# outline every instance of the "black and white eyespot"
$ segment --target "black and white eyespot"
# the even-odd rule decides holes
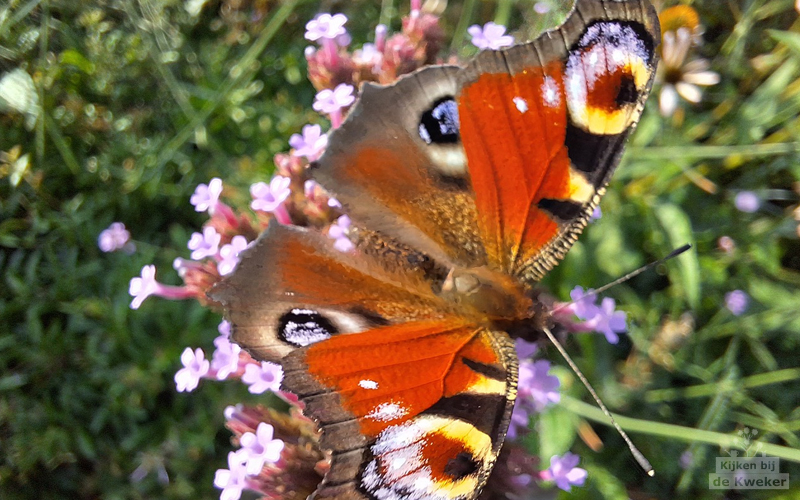
[[[592,134],[613,135],[622,133],[640,117],[642,95],[646,92],[654,70],[654,39],[644,26],[636,22],[610,21],[599,21],[589,25],[569,52],[565,70],[564,83],[568,107],[572,123]]]
[[[431,108],[423,113],[420,119],[419,128],[419,136],[428,144],[454,144],[459,142],[459,121],[457,104],[452,96],[447,96],[435,102]]]
[[[278,328],[278,335],[284,341],[292,345],[299,347],[304,347],[320,341],[325,340],[340,332],[333,323],[320,313],[314,310],[298,308],[293,308],[285,313],[280,318]]]

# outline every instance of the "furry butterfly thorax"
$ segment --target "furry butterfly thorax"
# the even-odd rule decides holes
[[[363,84],[358,100],[341,127],[332,133],[325,154],[309,168],[313,178],[337,197],[354,223],[352,252],[338,252],[324,235],[307,229],[273,223],[242,258],[234,274],[214,288],[211,298],[223,304],[232,327],[232,339],[258,359],[279,363],[284,369],[283,389],[297,394],[322,430],[320,445],[331,452],[331,466],[312,498],[350,500],[475,500],[488,479],[504,441],[517,391],[517,358],[512,337],[533,336],[550,322],[548,307],[539,300],[534,285],[561,260],[586,225],[601,196],[644,107],[655,72],[659,25],[655,11],[647,0],[579,0],[563,25],[530,42],[499,50],[485,50],[464,66],[428,66],[385,86]]]

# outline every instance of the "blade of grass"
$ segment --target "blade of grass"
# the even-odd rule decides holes
[[[623,429],[630,432],[669,438],[679,441],[704,443],[717,446],[722,448],[746,450],[741,438],[735,435],[705,430],[626,417],[615,414],[614,417]],[[562,394],[560,405],[584,418],[610,426],[610,420],[595,406]],[[794,449],[768,443],[762,443],[762,451],[769,455],[800,463],[800,449]]]
[[[466,0],[464,3],[459,21],[456,27],[453,35],[453,39],[451,43],[450,50],[453,53],[457,53],[459,48],[461,48],[467,35],[467,29],[472,21],[476,4],[476,0]]]
[[[800,368],[791,368],[755,375],[736,380],[697,385],[679,389],[661,389],[645,392],[645,402],[654,403],[701,397],[711,396],[720,392],[729,392],[738,389],[744,389],[791,381],[800,379]]]
[[[11,16],[6,19],[0,26],[0,39],[4,36],[8,27],[13,26],[18,22],[24,18],[38,6],[41,0],[30,0],[23,5]],[[43,17],[49,17],[49,12],[43,12]],[[45,1],[45,5],[49,8],[49,3]]]
[[[774,156],[800,152],[800,142],[792,142],[788,143],[773,143],[742,145],[706,146],[629,147],[628,156],[639,160],[646,159],[651,160],[678,157],[685,159],[713,159],[724,158],[735,155],[744,156]]]
[[[289,0],[281,5],[267,24],[262,32],[242,58],[230,71],[228,76],[221,86],[214,99],[196,114],[193,119],[182,128],[164,147],[156,160],[154,168],[149,169],[149,174],[140,178],[139,183],[144,183],[161,171],[166,163],[170,161],[177,152],[192,135],[197,128],[202,125],[227,98],[230,93],[253,78],[252,64],[264,51],[272,39],[294,10],[299,0]]]

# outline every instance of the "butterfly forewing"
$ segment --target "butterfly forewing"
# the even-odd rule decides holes
[[[534,41],[501,51],[484,51],[458,75],[460,130],[477,208],[479,228],[491,266],[531,283],[537,281],[565,255],[586,223],[620,157],[625,140],[636,126],[655,73],[655,46],[658,35],[657,15],[645,1],[611,2],[580,2],[563,26]]]

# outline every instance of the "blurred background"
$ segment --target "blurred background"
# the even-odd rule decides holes
[[[179,286],[181,279],[171,266],[176,257],[188,258],[187,240],[206,220],[188,202],[197,185],[222,177],[228,199],[245,208],[249,184],[272,177],[274,154],[288,150],[288,137],[310,122],[329,126],[311,107],[316,91],[307,79],[305,23],[320,12],[345,13],[354,46],[372,40],[379,21],[395,32],[410,6],[401,1],[149,0],[1,0],[0,21],[0,498],[217,498],[213,475],[232,448],[222,411],[228,404],[265,402],[239,382],[205,382],[193,393],[177,393],[173,379],[185,346],[211,347],[221,316],[192,301],[149,300],[138,310],[130,310],[129,282],[147,264],[157,264],[160,281]],[[574,286],[598,287],[688,242],[695,246],[688,254],[606,292],[628,316],[629,334],[613,346],[598,335],[575,335],[566,346],[612,410],[633,420],[622,422],[658,472],[651,480],[638,470],[619,436],[596,421],[598,413],[566,367],[557,371],[564,388],[562,403],[543,413],[523,442],[533,455],[569,448],[580,455],[590,480],[562,498],[798,498],[798,491],[709,491],[708,478],[717,457],[759,451],[781,458],[781,470],[800,486],[800,160],[800,22],[792,0],[688,1],[659,3],[658,8],[692,6],[664,20],[665,31],[690,30],[690,47],[665,42],[662,70],[637,131],[601,205],[603,213],[543,285],[564,301]],[[466,27],[494,20],[522,40],[563,19],[562,2],[464,0],[422,7],[439,11],[447,40],[440,57],[474,55]],[[117,220],[132,234],[135,250],[104,253],[98,246],[99,234]],[[563,366],[553,349],[544,354]]]

